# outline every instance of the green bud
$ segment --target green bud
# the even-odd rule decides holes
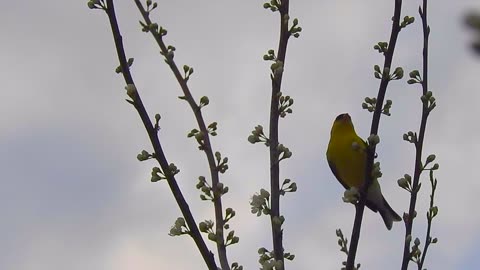
[[[409,235],[407,236],[405,241],[408,243],[410,243],[412,239],[412,237],[413,236]]]
[[[385,67],[383,71],[382,77],[385,76],[389,76],[390,74],[390,68],[386,67]]]
[[[281,217],[276,216],[274,218],[273,216],[272,223],[279,226],[282,225],[283,222],[282,221],[280,218]]]
[[[137,156],[137,160],[139,161],[143,161],[146,160],[144,156],[142,154],[138,154]]]
[[[420,74],[418,70],[414,70],[410,72],[409,75],[410,78],[414,79],[420,76]]]
[[[161,118],[160,114],[156,114],[155,117],[156,122],[160,122],[159,121]]]
[[[224,186],[224,184],[220,182],[217,184],[217,189],[219,190],[223,190]]]
[[[435,160],[436,156],[433,154],[432,154],[428,156],[426,160],[426,162],[427,164]]]
[[[394,79],[402,79],[404,74],[403,68],[399,67],[397,67],[394,72],[394,75],[397,77]]]
[[[184,227],[185,225],[185,219],[181,218],[177,218],[177,220],[175,222],[175,226],[178,227]]]
[[[252,144],[259,142],[260,142],[260,141],[259,137],[254,135],[250,135],[248,138],[248,141]]]
[[[156,174],[152,174],[151,178],[151,182],[157,182],[163,179],[158,175]]]
[[[402,188],[407,189],[408,187],[408,182],[405,178],[401,178],[397,180],[398,185]]]
[[[420,98],[423,103],[426,103],[428,100],[428,98],[424,95],[423,94]]]
[[[204,139],[204,135],[203,132],[197,132],[194,136],[197,141],[202,141]]]
[[[196,186],[197,189],[202,189],[205,185],[205,183],[201,181],[199,181]]]
[[[235,244],[239,242],[239,237],[235,236],[231,239],[230,245],[231,244]]]
[[[200,231],[205,233],[208,232],[208,225],[204,222],[200,222],[199,227],[199,229]]]
[[[182,234],[181,232],[178,228],[174,227],[172,227],[169,232],[169,235],[172,236],[178,236]]]
[[[202,192],[205,193],[209,193],[210,192],[210,188],[207,186],[203,186],[201,189]]]
[[[371,134],[368,138],[369,139],[367,139],[370,145],[376,145],[380,143],[380,138],[379,136],[375,134]]]
[[[156,32],[158,28],[158,24],[156,23],[151,23],[149,26],[150,31],[155,31]]]
[[[263,197],[268,199],[270,197],[270,193],[264,189],[261,189],[260,191],[260,195]]]
[[[172,174],[173,175],[177,174],[179,171],[175,164],[171,163],[170,162],[168,169],[169,167],[169,169]]]
[[[419,238],[415,238],[414,243],[417,247],[418,246],[420,245],[420,241]]]
[[[203,96],[200,100],[200,104],[201,106],[205,106],[209,104],[209,100],[207,96]]]
[[[132,66],[133,62],[134,62],[134,58],[129,58],[127,62],[127,63],[129,67]]]
[[[259,255],[267,253],[268,251],[266,248],[262,247],[263,248],[259,248],[257,252],[259,253],[257,254],[261,254]]]
[[[217,237],[216,236],[214,233],[209,233],[208,235],[208,239],[215,242]]]
[[[135,85],[133,84],[128,84],[125,88],[127,92],[127,95],[134,100],[136,96],[137,91]]]
[[[409,79],[407,82],[407,84],[414,84],[418,82],[414,79]]]
[[[159,33],[162,37],[163,36],[167,35],[168,31],[164,28],[160,27]]]

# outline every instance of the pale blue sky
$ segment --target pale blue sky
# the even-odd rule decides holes
[[[149,178],[153,162],[138,163],[135,156],[143,149],[150,149],[146,134],[134,109],[127,102],[122,77],[114,73],[117,61],[106,15],[99,11],[90,11],[83,1],[7,1],[0,10],[0,32],[3,36],[0,53],[3,89],[0,93],[0,169],[2,173],[0,195],[0,270],[85,269],[96,270],[205,269],[203,262],[190,238],[167,236],[169,229],[180,213],[165,183],[150,183]],[[288,48],[283,91],[295,98],[294,113],[281,122],[280,140],[292,150],[293,158],[282,163],[282,177],[297,181],[299,191],[282,199],[282,213],[286,218],[284,248],[297,256],[287,269],[339,269],[344,255],[338,251],[335,229],[342,228],[349,238],[354,208],[341,202],[342,187],[336,182],[325,161],[325,151],[331,124],[337,113],[350,112],[360,136],[367,136],[372,115],[361,109],[362,98],[375,95],[379,81],[373,78],[373,64],[382,64],[383,58],[371,48],[374,44],[388,39],[394,1],[367,0],[363,1],[291,1],[291,17],[298,17],[303,31],[300,38],[291,40]],[[266,148],[248,143],[246,139],[256,124],[268,125],[269,95],[269,64],[262,60],[262,55],[278,43],[278,15],[262,9],[263,1],[161,1],[152,18],[170,31],[165,40],[177,48],[176,62],[195,67],[195,72],[189,82],[195,98],[208,95],[212,103],[204,110],[206,122],[219,122],[219,134],[213,141],[214,147],[229,157],[230,169],[221,179],[230,189],[223,204],[238,211],[232,224],[241,242],[228,250],[231,262],[238,261],[248,269],[258,269],[258,247],[271,247],[268,219],[250,214],[249,198],[261,188],[268,186],[268,153]],[[479,2],[472,0],[453,1],[439,0],[430,2],[430,86],[439,103],[428,124],[425,154],[436,153],[440,164],[437,203],[440,210],[432,232],[440,241],[430,249],[426,268],[431,269],[474,269],[478,247],[480,219],[475,207],[478,188],[478,112],[480,59],[470,52],[469,43],[474,37],[463,25],[463,16],[474,7],[480,10]],[[189,106],[178,99],[180,90],[151,37],[141,32],[138,23],[140,17],[132,1],[117,1],[117,11],[128,57],[134,57],[133,74],[143,100],[152,116],[157,112],[162,115],[160,136],[168,159],[180,168],[179,182],[198,222],[214,218],[211,204],[200,201],[195,186],[198,176],[207,174],[206,161],[193,140],[185,136],[195,125]],[[408,194],[397,187],[396,180],[405,173],[412,173],[413,148],[402,140],[403,132],[419,129],[420,88],[393,81],[386,97],[393,100],[392,117],[382,119],[380,130],[382,141],[378,149],[383,172],[382,189],[393,208],[402,214],[408,207]],[[404,226],[399,222],[388,232],[378,215],[367,211],[357,259],[367,269],[391,269],[399,266],[403,245]],[[419,20],[401,32],[393,66],[403,66],[406,72],[420,68],[421,44],[420,24]],[[426,182],[422,188],[418,222],[414,232],[422,239],[429,186]],[[403,15],[418,17],[417,8],[421,1],[405,1]]]

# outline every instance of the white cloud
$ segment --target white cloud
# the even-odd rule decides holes
[[[150,150],[147,136],[134,109],[125,100],[124,81],[113,71],[117,64],[112,40],[104,13],[88,11],[84,2],[38,3],[11,2],[0,13],[0,31],[10,38],[3,42],[0,58],[5,62],[0,69],[4,77],[0,109],[2,182],[0,203],[5,222],[0,223],[0,231],[6,235],[5,246],[0,249],[0,269],[156,269],[160,268],[195,269],[204,264],[191,239],[184,237],[171,238],[166,232],[180,214],[166,183],[149,183],[152,162],[138,163],[134,156],[143,149]],[[285,215],[285,248],[298,256],[290,266],[296,269],[338,268],[344,258],[336,245],[335,229],[341,226],[348,239],[354,208],[341,202],[342,189],[331,174],[324,159],[331,123],[338,112],[351,112],[359,134],[368,135],[370,115],[360,109],[361,100],[376,93],[379,81],[372,77],[373,65],[381,62],[381,55],[373,51],[373,44],[388,37],[392,4],[375,1],[348,3],[321,3],[313,2],[291,3],[292,16],[299,18],[304,31],[301,38],[290,40],[283,91],[295,98],[294,113],[281,122],[281,141],[293,151],[294,157],[282,164],[282,178],[291,178],[299,184],[298,193],[286,195],[281,205]],[[185,1],[168,3],[161,1],[154,17],[170,31],[165,40],[177,47],[176,60],[196,68],[190,83],[195,99],[207,94],[212,102],[204,111],[206,122],[219,122],[219,135],[212,142],[230,161],[230,170],[221,178],[230,189],[223,204],[238,211],[232,225],[240,238],[240,244],[229,249],[232,262],[236,260],[250,269],[257,268],[257,248],[271,246],[268,218],[250,215],[249,198],[268,183],[268,152],[264,146],[248,144],[246,138],[256,124],[268,125],[269,89],[269,65],[260,58],[270,48],[277,47],[277,14],[262,10],[260,2],[192,2],[184,9]],[[439,102],[428,125],[425,154],[436,153],[440,163],[438,195],[439,215],[433,230],[440,240],[431,250],[428,268],[455,269],[465,264],[465,253],[474,245],[480,220],[472,211],[478,184],[475,179],[477,140],[476,75],[480,63],[467,52],[468,35],[461,29],[461,17],[474,0],[457,3],[438,1],[431,5],[431,86]],[[138,88],[151,115],[162,114],[160,135],[167,158],[181,169],[177,179],[198,221],[213,218],[209,202],[200,202],[195,187],[198,175],[209,176],[204,155],[186,135],[195,125],[190,108],[178,98],[180,90],[149,35],[139,32],[139,15],[132,3],[119,1],[117,9],[128,57],[135,57],[133,69]],[[398,213],[407,209],[407,194],[396,187],[396,179],[412,170],[413,147],[401,140],[402,132],[418,128],[419,88],[393,81],[387,96],[393,100],[392,118],[382,118],[379,151],[383,170],[382,189]],[[367,211],[361,238],[358,261],[367,268],[384,269],[401,260],[404,225],[398,222],[390,233],[378,215]],[[419,67],[419,23],[416,4],[404,3],[406,14],[416,16],[417,23],[401,33],[395,60],[408,71]],[[419,200],[419,225],[414,231],[422,235],[427,199]],[[426,182],[421,190],[426,193],[429,188]],[[64,12],[51,12],[58,7]]]

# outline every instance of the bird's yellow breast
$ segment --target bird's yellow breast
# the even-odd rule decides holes
[[[349,187],[353,186],[359,188],[363,184],[365,175],[366,152],[365,151],[365,142],[353,132],[336,132],[336,134],[332,134],[327,151],[327,159],[329,163],[334,166],[337,179]]]

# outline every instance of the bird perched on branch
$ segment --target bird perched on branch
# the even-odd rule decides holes
[[[359,191],[364,182],[367,156],[367,143],[359,137],[356,133],[350,116],[346,113],[337,116],[333,124],[331,131],[331,135],[326,155],[328,163],[333,173],[337,179],[347,190],[353,187]],[[380,186],[376,178],[374,179],[369,188],[367,194],[366,206],[375,212],[379,212],[388,230],[391,229],[394,221],[402,221],[401,217],[393,210],[382,195]]]

